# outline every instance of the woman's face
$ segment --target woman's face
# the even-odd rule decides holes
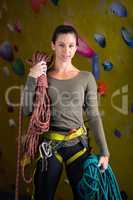
[[[52,48],[55,52],[56,59],[58,59],[63,62],[70,62],[74,55],[77,49],[76,40],[76,38],[74,34],[72,33],[68,33],[64,34],[59,34],[55,42],[55,43],[54,45],[52,41]]]

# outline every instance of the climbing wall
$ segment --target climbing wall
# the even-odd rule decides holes
[[[76,55],[73,61],[74,65],[81,70],[92,71],[96,79],[98,85],[99,107],[102,118],[110,152],[110,163],[116,175],[124,199],[133,200],[133,192],[132,188],[133,182],[133,150],[132,146],[133,140],[133,96],[132,91],[133,87],[132,80],[133,71],[132,67],[133,59],[133,5],[132,0],[111,1],[99,0],[90,1],[86,0],[82,1],[78,0],[42,0],[40,4],[38,0],[25,0],[21,1],[13,0],[1,0],[0,5],[0,96],[0,185],[0,192],[13,192],[15,188],[16,164],[16,142],[18,134],[18,116],[20,96],[20,92],[23,87],[30,67],[26,64],[26,60],[31,57],[32,53],[36,50],[44,51],[51,55],[51,45],[50,47],[51,34],[57,25],[66,23],[70,24],[76,28],[80,36],[80,44]],[[56,200],[61,200],[72,199],[72,195],[69,183],[64,172],[57,190]],[[26,185],[21,181],[20,190],[22,194],[31,195],[31,185]],[[92,135],[90,142],[94,152],[98,152]],[[26,118],[23,125],[23,134],[28,124],[28,119]]]

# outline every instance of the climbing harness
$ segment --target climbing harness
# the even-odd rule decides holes
[[[62,156],[58,153],[58,149],[60,149],[65,143],[65,142],[74,140],[76,138],[81,138],[82,135],[86,133],[84,128],[82,127],[81,127],[70,134],[64,135],[56,131],[52,131],[46,132],[48,133],[41,136],[44,138],[45,142],[44,141],[45,147],[44,147],[43,143],[39,146],[39,150],[41,147],[40,155],[39,157],[43,159],[44,158],[46,162],[46,166],[45,170],[47,170],[47,159],[52,156],[53,152],[55,156],[59,161],[60,162],[64,161],[63,160]],[[78,158],[84,154],[87,150],[87,148],[85,147],[79,151],[69,158],[66,162],[67,165],[71,164],[73,162]],[[41,148],[42,146],[43,144],[43,148]],[[50,155],[49,153],[50,151]]]

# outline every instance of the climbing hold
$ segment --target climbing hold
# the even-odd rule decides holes
[[[108,60],[107,60],[105,61],[104,61],[102,65],[103,65],[105,71],[109,71],[113,68],[113,64]]]
[[[22,27],[21,23],[19,19],[17,19],[14,25],[14,30],[19,33],[23,32],[22,31]]]
[[[131,106],[131,111],[133,114],[133,103]]]
[[[52,3],[56,6],[58,6],[59,0],[51,0]]]
[[[77,49],[77,53],[78,53],[83,56],[90,58],[92,58],[95,54],[94,50],[91,48],[89,46],[85,40],[79,36],[78,38],[78,42],[79,44]]]
[[[13,24],[7,23],[6,25],[9,31],[11,32],[15,32]]]
[[[95,33],[94,36],[95,41],[103,48],[106,46],[106,41],[104,35],[99,33]]]
[[[123,17],[127,17],[128,13],[126,7],[122,4],[118,2],[115,2],[111,4],[109,8],[109,11],[115,15],[118,16]]]
[[[40,11],[42,5],[44,5],[49,1],[47,0],[32,0],[31,3],[31,7],[33,11],[37,13],[38,12]]]
[[[5,77],[9,77],[10,76],[10,72],[7,66],[4,66],[2,70]]]
[[[126,31],[128,30],[124,27],[121,28],[121,33],[122,37],[125,42],[129,47],[133,48],[133,34],[129,33],[129,31]]]
[[[99,82],[98,85],[98,93],[102,96],[106,94],[107,89],[107,85],[103,82]]]
[[[6,60],[7,61],[11,62],[11,60],[12,62],[14,58],[12,45],[11,44],[9,41],[5,41],[1,43],[3,44],[0,45],[0,57]]]
[[[98,80],[100,76],[100,72],[99,63],[99,58],[98,54],[95,54],[92,58],[92,72],[96,80]]]
[[[21,75],[19,76],[24,75],[25,71],[24,65],[23,61],[19,58],[18,57],[12,65],[13,70],[16,75]]]
[[[117,129],[114,130],[114,135],[119,138],[122,136],[121,132]]]
[[[14,119],[12,118],[10,118],[8,122],[9,123],[9,127],[14,128],[12,127],[16,127],[16,123]]]

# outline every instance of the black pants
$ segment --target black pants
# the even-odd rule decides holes
[[[48,159],[48,166],[47,171],[44,169],[42,169],[42,164],[43,160],[41,159],[38,161],[36,170],[34,178],[34,185],[35,186],[34,193],[34,200],[53,200],[56,190],[58,184],[60,179],[63,168],[63,166],[55,156],[56,155],[51,155],[53,156]],[[89,155],[89,152],[85,152],[85,153],[69,165],[66,165],[66,172],[73,192],[74,200],[81,200],[81,198],[79,196],[77,188],[77,185],[82,176],[83,172],[83,163]],[[64,162],[65,161],[73,155],[82,149],[83,149],[83,145],[80,143],[70,147],[63,147],[58,151],[63,158]]]

